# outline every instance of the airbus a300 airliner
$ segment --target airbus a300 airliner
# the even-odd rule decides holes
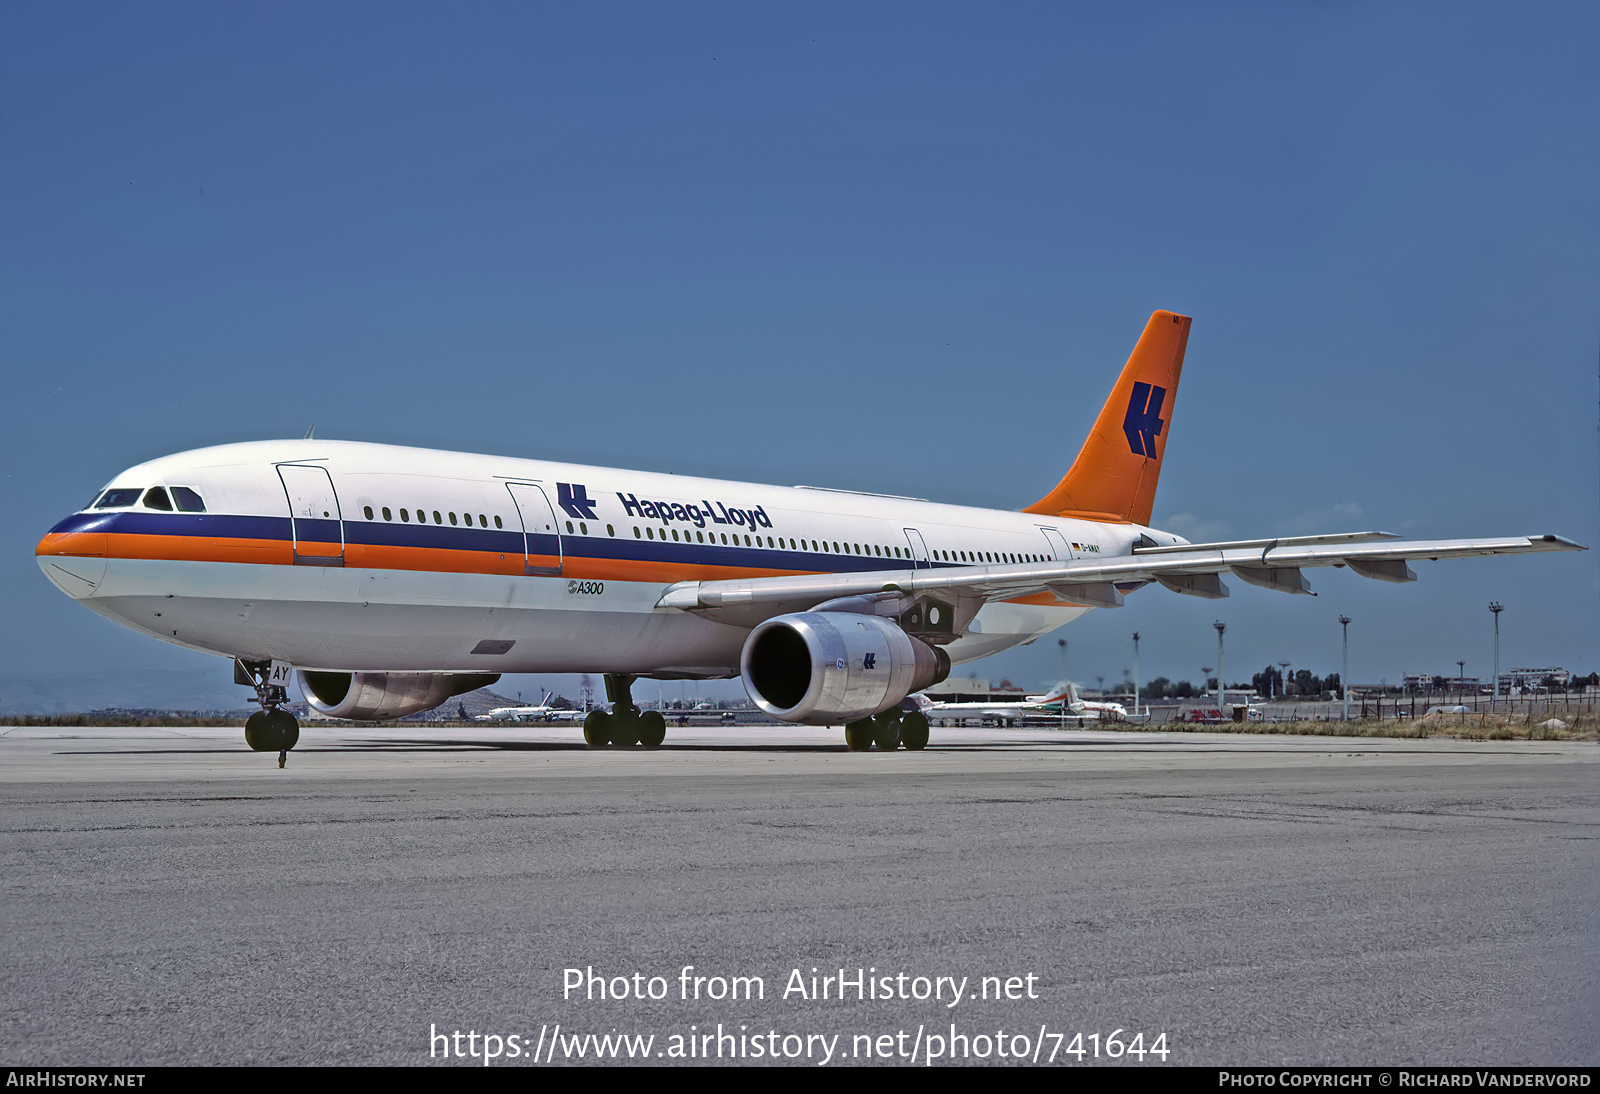
[[[382,721],[429,709],[512,671],[604,673],[611,710],[591,712],[582,731],[591,746],[662,743],[664,719],[631,701],[634,679],[741,678],[752,700],[772,717],[802,724],[842,724],[849,749],[925,747],[928,721],[901,701],[944,678],[952,665],[1015,647],[1152,583],[1192,597],[1226,598],[1225,574],[1277,592],[1309,593],[1304,568],[1339,565],[1377,581],[1414,581],[1408,560],[1583,549],[1558,535],[1418,541],[1372,532],[1196,544],[1149,526],[1191,319],[1162,310],[1153,314],[1070,470],[1050,494],[1018,513],[830,489],[774,486],[366,443],[306,439],[239,443],[190,451],[129,467],[40,541],[36,561],[62,591],[107,618],[170,643],[235,659],[235,679],[254,688],[261,708],[244,730],[250,747],[284,753],[298,741],[298,723],[284,707],[295,670],[312,707],[333,717]]]

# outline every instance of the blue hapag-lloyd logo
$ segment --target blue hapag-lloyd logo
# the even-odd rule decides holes
[[[557,482],[558,504],[571,517],[589,520],[599,520],[594,508],[595,502],[587,496],[586,485]]]
[[[665,522],[679,521],[693,524],[698,528],[705,528],[708,523],[742,527],[752,530],[773,527],[773,522],[761,505],[750,509],[741,509],[703,499],[699,504],[664,501],[640,500],[635,494],[616,493],[626,515]]]
[[[866,653],[863,658],[863,668],[866,670],[874,670],[876,666],[876,657],[875,653]]]
[[[1142,382],[1135,382],[1123,424],[1123,430],[1133,454],[1153,459],[1157,455],[1155,438],[1161,433],[1164,423],[1160,416],[1166,392],[1165,388]]]

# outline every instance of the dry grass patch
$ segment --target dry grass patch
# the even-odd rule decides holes
[[[1176,723],[1141,725],[1127,724],[1117,728],[1145,732],[1178,732],[1189,731],[1249,734],[1422,739],[1437,737],[1471,740],[1600,740],[1600,714],[1570,712],[1563,714],[1511,715],[1503,714],[1432,714],[1415,719],[1353,719],[1348,722],[1326,721],[1253,722],[1190,726]],[[1543,724],[1553,720],[1565,723],[1564,727]],[[1108,728],[1110,723],[1103,723],[1098,728]]]

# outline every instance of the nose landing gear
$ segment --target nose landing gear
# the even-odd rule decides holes
[[[298,723],[293,715],[280,707],[288,702],[287,691],[283,686],[269,683],[270,663],[235,660],[235,682],[252,687],[256,692],[261,709],[247,719],[244,732],[247,745],[255,751],[277,751],[279,768],[284,768],[288,751],[297,744],[299,733]]]

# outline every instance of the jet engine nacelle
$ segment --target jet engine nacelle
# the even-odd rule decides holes
[[[863,718],[895,706],[910,693],[944,680],[951,669],[948,653],[910,636],[892,621],[878,616],[844,612],[803,612],[775,617],[757,626],[745,641],[741,656],[741,672],[748,694],[765,713],[786,721],[810,724],[834,724]]]
[[[464,673],[444,674],[440,673],[328,672],[301,670],[300,678],[310,706],[325,715],[338,718],[374,721],[389,720],[432,709],[455,696],[494,684],[499,678],[499,674]]]

